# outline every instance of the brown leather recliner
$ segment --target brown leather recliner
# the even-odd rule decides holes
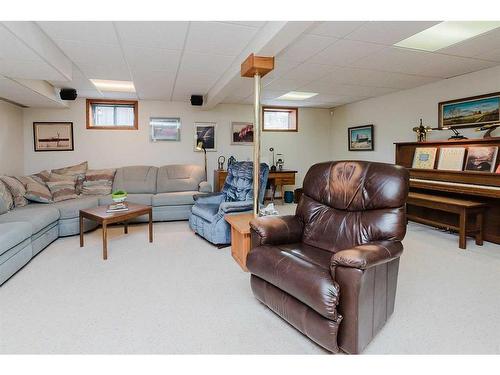
[[[308,337],[331,352],[360,353],[383,326],[394,309],[399,260],[403,247],[401,242],[406,231],[405,203],[407,198],[409,177],[407,169],[394,165],[361,161],[320,162],[310,168],[304,179],[303,193],[294,216],[277,216],[257,218],[251,221],[252,248],[247,259],[247,266],[251,274],[251,286],[255,297]]]

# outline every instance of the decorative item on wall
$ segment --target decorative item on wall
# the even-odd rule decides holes
[[[476,127],[499,122],[500,120],[499,114],[500,104],[500,92],[489,94],[440,102],[438,105],[439,118],[438,119],[438,125],[440,128],[447,127]]]
[[[374,151],[374,125],[368,125],[353,127],[348,127],[348,151]]]
[[[253,124],[248,122],[231,122],[231,144],[236,145],[253,145],[254,133]]]
[[[436,158],[437,148],[435,147],[427,147],[429,148],[421,147],[417,147],[415,150],[412,168],[419,169],[434,169],[435,162]]]
[[[496,160],[498,152],[498,146],[485,146],[481,147],[468,147],[467,159],[465,167],[465,170],[470,171],[476,171],[493,172],[495,169]]]
[[[204,146],[206,151],[216,151],[216,123],[204,122],[195,122],[195,151],[201,151],[196,148],[199,140],[203,140]]]
[[[222,154],[220,157],[219,155],[218,162],[218,170],[224,170],[224,166],[225,158]]]
[[[420,119],[420,125],[412,129],[417,135],[417,142],[425,142],[426,140],[427,133],[432,131],[433,130],[432,127],[428,126],[424,126],[422,122],[422,119]]]
[[[160,141],[180,141],[181,137],[180,129],[181,127],[181,119],[177,117],[170,118],[164,117],[151,117],[150,120],[151,135],[151,139],[153,142]]]
[[[73,128],[73,122],[33,122],[34,151],[74,151]]]
[[[441,170],[462,171],[464,161],[465,151],[465,147],[441,147],[440,151],[437,169]]]

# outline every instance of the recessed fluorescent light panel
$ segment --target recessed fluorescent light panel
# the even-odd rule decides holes
[[[496,21],[446,21],[435,25],[414,35],[395,44],[395,46],[400,47],[433,52],[452,45],[466,40],[500,27],[500,22]]]
[[[315,96],[319,94],[318,93],[304,92],[291,91],[275,99],[280,100],[305,100]]]
[[[114,92],[135,92],[135,87],[132,81],[121,81],[109,80],[93,79],[89,80],[94,84],[97,89],[101,91]]]

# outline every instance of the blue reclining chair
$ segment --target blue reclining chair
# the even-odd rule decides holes
[[[231,244],[230,225],[224,220],[224,215],[234,213],[238,213],[253,210],[253,162],[246,162],[236,162],[231,164],[228,168],[228,174],[221,192],[205,195],[194,196],[195,202],[190,214],[189,221],[190,228],[196,233],[215,245]],[[267,164],[262,163],[260,169],[260,185],[259,202],[263,202],[269,172],[269,168]]]

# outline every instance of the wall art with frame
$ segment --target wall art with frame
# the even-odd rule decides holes
[[[45,151],[74,151],[73,126],[73,122],[33,122],[34,151],[38,152]]]
[[[216,123],[210,122],[195,122],[194,145],[194,150],[197,151],[196,147],[198,140],[202,140],[204,144],[206,151],[216,151]]]
[[[374,151],[374,127],[371,123],[370,125],[366,125],[353,127],[348,127],[348,151]]]

